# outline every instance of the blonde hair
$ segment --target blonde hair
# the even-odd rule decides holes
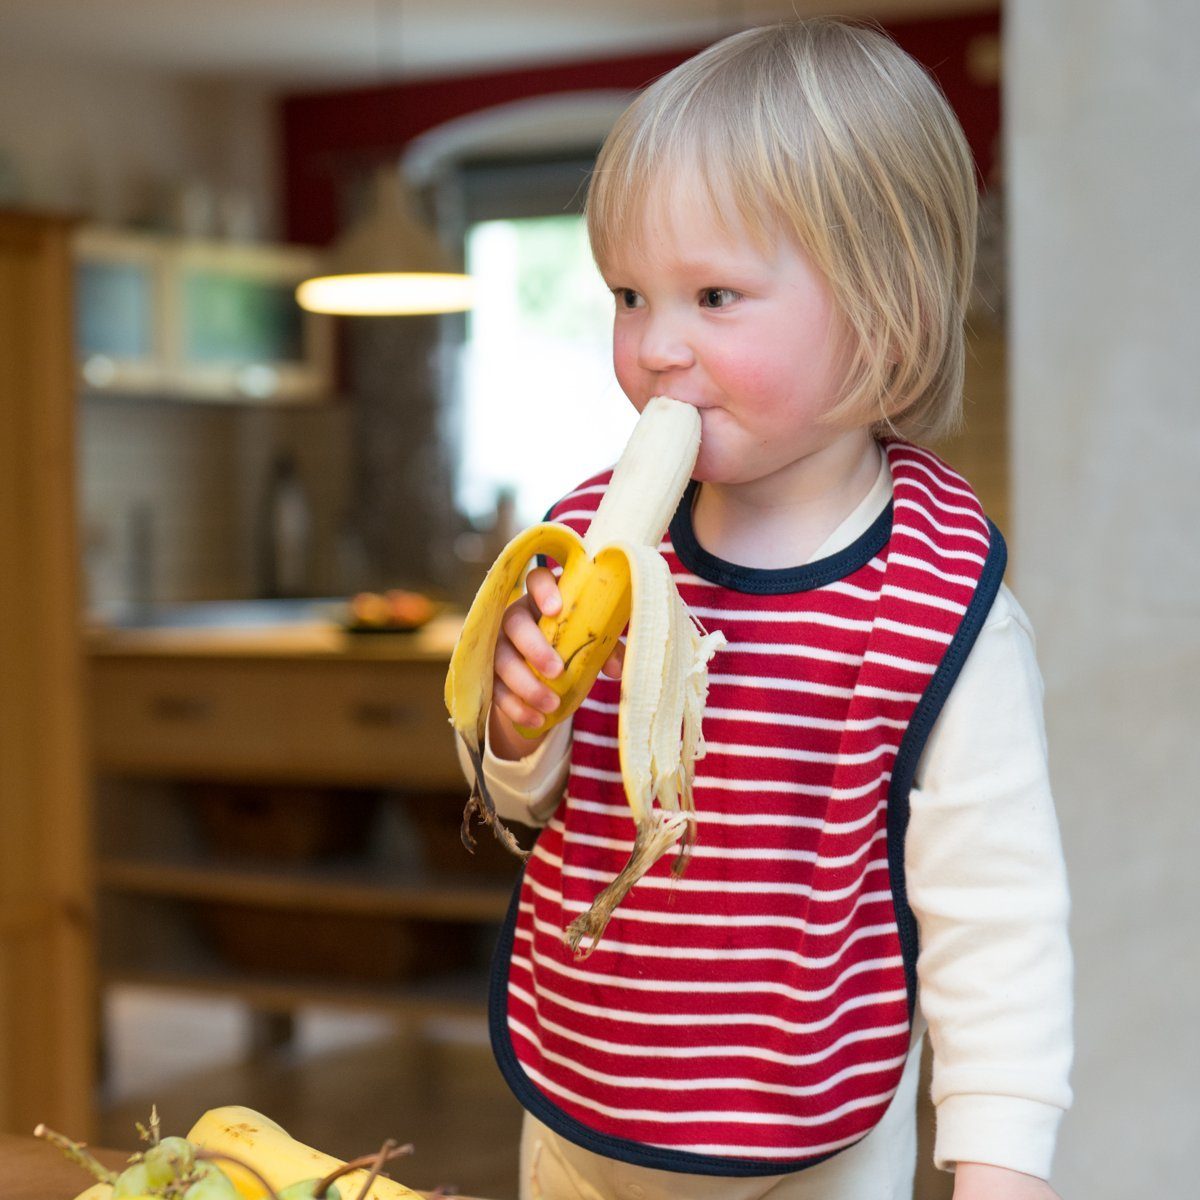
[[[653,83],[619,118],[601,150],[589,187],[586,215],[593,253],[601,265],[638,233],[641,217],[659,186],[686,169],[698,169],[720,220],[729,200],[745,230],[765,249],[781,232],[792,236],[827,282],[850,339],[848,376],[828,421],[931,442],[954,431],[961,421],[965,315],[974,265],[977,213],[975,170],[962,130],[938,87],[922,67],[879,30],[855,23],[822,17],[749,30],[718,42]]]

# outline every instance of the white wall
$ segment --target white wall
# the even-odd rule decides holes
[[[136,69],[4,59],[0,48],[0,154],[12,161],[26,206],[69,210],[107,222],[124,222],[140,216],[149,207],[169,206],[169,193],[187,181],[204,180],[220,189],[234,188],[249,193],[265,222],[268,236],[276,233],[278,151],[271,97],[266,89],[246,84],[192,81]]]
[[[273,447],[291,447],[310,491],[317,528],[317,591],[336,588],[335,541],[345,502],[348,449],[347,411],[337,407],[290,413],[152,401],[89,399],[81,405],[79,461],[88,604],[119,604],[133,598],[133,524],[139,509],[150,511],[153,524],[151,582],[154,600],[251,596],[255,587],[253,524]],[[24,207],[65,211],[105,223],[171,220],[180,188],[196,184],[249,198],[264,238],[278,238],[279,159],[274,96],[267,88],[243,83],[187,80],[155,72],[72,64],[0,60],[0,154],[14,170]]]
[[[1200,1025],[1197,1021],[1200,797],[1200,386],[1197,381],[1200,169],[1200,99],[1195,56],[1200,39],[1200,7],[1186,0],[1011,0],[1006,9],[1007,163],[1011,212],[1013,433],[1016,589],[1034,619],[1046,682],[1051,759],[1073,891],[1077,987],[1076,1105],[1064,1125],[1055,1180],[1065,1198],[1196,1195],[1195,1145],[1200,1134]]]

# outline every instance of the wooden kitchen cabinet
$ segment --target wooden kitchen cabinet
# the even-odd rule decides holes
[[[443,680],[458,623],[448,619],[416,635],[366,638],[319,626],[264,634],[114,633],[93,635],[89,659],[92,752],[98,780],[101,962],[103,980],[237,996],[262,1012],[281,1013],[317,1003],[392,1010],[409,1014],[483,1011],[486,961],[516,878],[517,862],[488,836],[473,859],[459,842],[458,823],[466,793],[442,699]]]
[[[78,627],[80,588],[75,476],[76,435],[72,364],[70,222],[60,217],[0,211],[0,818],[0,1131],[28,1131],[39,1121],[90,1136],[94,1066],[92,882],[82,686],[84,659]]]

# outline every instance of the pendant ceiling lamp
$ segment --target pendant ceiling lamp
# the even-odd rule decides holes
[[[397,166],[379,170],[367,214],[336,241],[327,263],[327,273],[306,280],[297,287],[296,298],[301,307],[314,312],[344,315],[410,315],[465,311],[473,304],[473,280],[456,269],[431,230],[417,219]]]
[[[298,304],[309,311],[340,315],[412,315],[464,311],[473,305],[472,279],[457,269],[431,229],[418,218],[398,163],[378,170],[365,215],[336,241],[328,257],[326,273],[301,282],[295,294]],[[397,36],[389,37],[385,28],[389,0],[377,0],[375,39],[383,71],[385,46],[398,40],[399,1],[392,11]]]

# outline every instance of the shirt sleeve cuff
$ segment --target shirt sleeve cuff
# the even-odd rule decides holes
[[[1045,1180],[1049,1178],[1058,1127],[1063,1114],[1063,1109],[1036,1101],[1001,1095],[955,1094],[945,1098],[937,1107],[934,1161],[939,1169],[952,1170],[957,1162],[976,1162],[1003,1167]]]
[[[545,823],[558,805],[567,772],[572,723],[569,719],[553,727],[542,742],[532,753],[521,759],[509,760],[495,757],[486,733],[483,760],[485,774],[498,806],[501,802],[497,793],[514,800],[519,799],[524,812],[520,815],[510,811],[509,815],[516,819],[539,824]]]

